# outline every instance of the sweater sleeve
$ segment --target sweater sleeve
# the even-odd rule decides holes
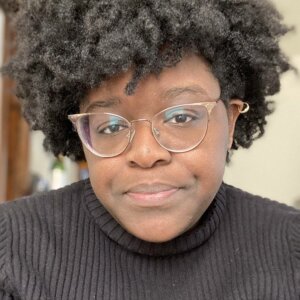
[[[10,294],[2,290],[0,290],[0,300],[13,300],[16,298],[12,298],[14,297]]]
[[[292,220],[290,234],[290,238],[292,249],[294,260],[294,264],[293,262],[295,273],[295,284],[298,291],[298,295],[300,300],[300,213],[296,213],[298,214]]]
[[[7,223],[5,215],[5,212],[4,205],[1,205],[0,208],[0,300],[10,300],[17,299],[12,296],[11,291],[9,283],[9,279],[7,275]]]

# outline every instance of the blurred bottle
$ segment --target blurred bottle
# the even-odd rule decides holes
[[[51,167],[51,189],[58,189],[67,185],[67,176],[65,167],[63,157],[59,156],[54,159],[54,160]]]
[[[83,180],[88,178],[89,176],[89,174],[87,164],[85,161],[82,161],[78,163],[79,169],[79,180]]]

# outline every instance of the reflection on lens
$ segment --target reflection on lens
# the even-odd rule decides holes
[[[109,113],[91,113],[80,115],[76,122],[77,130],[81,140],[85,147],[97,156],[104,157],[112,157],[120,154],[125,150],[134,134],[134,127],[136,122],[146,121],[152,123],[152,133],[157,142],[164,148],[172,152],[183,152],[191,150],[200,144],[204,138],[206,134],[208,126],[209,114],[218,101],[215,101],[173,106],[158,113],[154,116],[152,120],[142,119],[137,119],[130,122],[121,116]]]
[[[114,115],[110,114],[90,114],[83,116],[80,120],[80,134],[83,141],[86,147],[92,152],[99,155],[106,157],[114,156],[119,154],[124,151],[127,146],[129,139],[129,127],[130,125],[127,120],[119,116]]]
[[[187,149],[193,148],[201,142],[205,135],[207,130],[208,116],[207,109],[202,106],[191,106],[187,105],[183,107],[181,106],[164,111],[155,116],[153,120],[153,129],[154,135],[159,144],[170,151],[183,151]],[[155,134],[156,130],[160,133],[159,135]]]

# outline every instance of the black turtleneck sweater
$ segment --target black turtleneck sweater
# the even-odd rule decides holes
[[[285,205],[245,193],[228,185],[223,184],[211,205],[195,228],[171,241],[159,244],[151,243],[140,240],[125,231],[111,216],[96,197],[88,180],[56,191],[23,199],[2,205],[0,209],[0,299],[53,300],[88,300],[92,299],[131,300],[205,299],[214,300],[271,300],[300,300],[300,212]]]

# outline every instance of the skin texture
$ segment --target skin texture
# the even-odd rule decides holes
[[[201,217],[211,203],[221,184],[223,176],[227,151],[231,146],[235,122],[239,114],[238,109],[242,102],[234,99],[227,111],[222,101],[218,102],[211,114],[207,135],[201,144],[193,150],[183,153],[172,153],[160,147],[153,137],[149,124],[145,122],[139,122],[136,126],[136,133],[132,142],[123,153],[116,157],[110,158],[98,158],[86,149],[84,150],[90,174],[91,183],[96,194],[102,203],[111,214],[128,232],[141,239],[152,242],[163,242],[173,239],[194,226]],[[85,101],[81,107],[81,112],[107,111],[125,116],[128,120],[143,118],[151,119],[154,114],[163,109],[177,104],[197,102],[220,98],[220,87],[218,82],[211,72],[206,62],[198,56],[191,54],[185,56],[175,67],[164,69],[158,76],[149,75],[140,81],[134,94],[130,96],[126,95],[124,90],[132,74],[131,70],[107,81],[99,87],[88,94]],[[172,88],[192,87],[199,87],[205,91],[201,93],[185,92],[176,97],[163,98],[162,94]],[[107,107],[98,107],[96,103],[111,98],[120,100]],[[167,197],[162,197],[158,192],[166,189],[172,194]]]

